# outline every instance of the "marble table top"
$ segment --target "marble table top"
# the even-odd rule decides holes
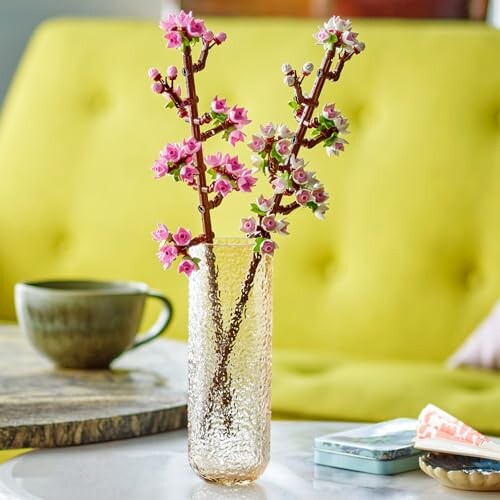
[[[418,470],[392,476],[380,476],[314,465],[312,455],[312,445],[314,436],[346,429],[360,424],[330,422],[288,421],[274,421],[272,428],[271,461],[264,475],[251,486],[225,487],[209,484],[198,478],[188,465],[186,430],[173,431],[162,434],[119,441],[73,447],[31,451],[0,465],[0,500],[167,500],[202,500],[217,499],[250,500],[366,499],[391,498],[399,500],[477,498],[490,495],[448,489]]]

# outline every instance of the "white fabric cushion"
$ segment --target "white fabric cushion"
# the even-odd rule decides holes
[[[489,315],[483,321],[471,334],[464,343],[447,361],[448,366],[453,367],[464,365],[493,370],[500,370],[500,299],[495,305]]]

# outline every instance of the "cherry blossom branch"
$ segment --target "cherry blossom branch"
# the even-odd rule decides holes
[[[201,134],[201,139],[203,142],[219,133],[232,127],[235,125],[231,120],[227,119],[225,121],[214,127],[213,128],[206,131]]]
[[[311,139],[303,139],[301,145],[309,149],[313,148],[322,142],[331,137],[333,133],[338,133],[338,129],[335,127],[331,127],[321,131],[315,138]]]

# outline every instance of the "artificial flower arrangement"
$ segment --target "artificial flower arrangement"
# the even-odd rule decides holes
[[[195,76],[205,69],[210,51],[224,43],[228,37],[223,32],[216,34],[206,28],[204,21],[193,17],[192,13],[181,12],[159,23],[169,48],[178,49],[182,55],[182,71],[172,64],[163,76],[156,67],[149,70],[153,92],[167,98],[166,108],[175,108],[179,117],[190,126],[190,136],[179,143],[167,143],[152,167],[155,178],[171,177],[197,191],[202,225],[202,233],[193,237],[191,230],[180,226],[174,233],[161,223],[152,233],[159,245],[158,257],[165,270],[178,261],[178,271],[190,277],[188,427],[190,464],[201,477],[224,484],[253,481],[262,473],[269,459],[271,340],[270,260],[278,247],[274,236],[288,234],[288,215],[301,208],[309,209],[321,220],[328,209],[328,194],[314,171],[309,170],[300,150],[323,146],[329,156],[340,154],[347,143],[348,121],[330,102],[317,111],[325,82],[339,80],[346,62],[365,48],[351,29],[351,22],[334,16],[315,33],[316,43],[324,48],[324,55],[309,92],[304,92],[303,85],[314,72],[313,63],[306,62],[299,73],[288,64],[283,64],[284,83],[293,89],[294,97],[289,103],[298,124],[294,132],[287,125],[267,123],[247,141],[251,153],[251,168],[231,153],[204,154],[204,143],[219,134],[231,146],[248,140],[244,129],[250,122],[247,109],[220,96],[213,97],[208,111],[200,111]],[[224,266],[224,252],[215,244],[211,213],[235,192],[254,192],[258,175],[264,176],[273,192],[268,198],[261,194],[250,207],[251,214],[241,219],[241,230],[251,243],[244,246],[245,258],[239,265],[245,273],[235,281],[234,261]],[[180,72],[184,78],[185,94],[177,82]],[[193,47],[201,46],[198,58],[193,60]],[[228,284],[228,275],[234,283],[234,292]]]
[[[309,170],[300,154],[302,148],[309,149],[322,145],[328,155],[339,155],[347,143],[343,136],[348,133],[349,122],[336,108],[334,104],[326,104],[320,113],[316,112],[325,82],[338,80],[347,61],[364,50],[364,45],[351,30],[351,22],[334,16],[314,35],[318,45],[322,45],[325,53],[310,92],[306,95],[302,88],[305,79],[313,73],[314,67],[310,61],[305,63],[300,74],[288,64],[283,64],[284,83],[294,89],[294,99],[289,102],[298,125],[294,133],[285,125],[269,124],[260,126],[260,133],[254,134],[248,144],[252,153],[250,170],[236,155],[219,153],[204,156],[203,143],[219,134],[232,146],[247,137],[243,130],[250,122],[247,110],[235,104],[230,106],[223,97],[214,96],[207,112],[199,112],[195,75],[205,69],[209,52],[224,43],[228,36],[223,32],[216,34],[207,29],[203,20],[194,18],[191,12],[182,11],[177,15],[171,14],[160,25],[167,43],[167,48],[178,49],[182,54],[186,97],[182,97],[181,87],[176,82],[179,72],[175,65],[169,66],[164,77],[155,67],[149,70],[153,92],[164,96],[168,102],[166,108],[176,108],[179,118],[190,124],[191,136],[180,143],[167,143],[152,167],[156,180],[168,175],[198,191],[203,230],[200,235],[193,237],[191,230],[181,227],[171,233],[165,224],[158,224],[152,236],[159,244],[158,257],[165,270],[179,259],[178,271],[189,277],[198,267],[198,261],[190,255],[189,248],[200,243],[212,243],[215,238],[210,214],[232,192],[250,192],[254,190],[258,173],[263,174],[271,185],[273,192],[271,198],[260,195],[250,209],[254,215],[241,219],[241,231],[255,242],[256,262],[263,253],[273,255],[278,246],[274,239],[274,235],[288,235],[288,222],[285,217],[299,208],[307,208],[322,220],[328,208],[328,194],[314,172]],[[198,44],[202,46],[197,62],[193,61],[192,49]],[[339,59],[333,70],[331,66],[336,55]],[[202,126],[210,126],[206,131],[202,131]],[[305,137],[309,131],[312,137]]]

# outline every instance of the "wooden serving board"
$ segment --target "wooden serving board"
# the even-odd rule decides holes
[[[187,421],[186,370],[186,346],[179,342],[158,340],[123,355],[114,362],[112,370],[63,370],[54,368],[52,364],[35,351],[19,328],[12,326],[0,326],[0,449],[60,447],[135,437],[177,429],[185,426]]]

